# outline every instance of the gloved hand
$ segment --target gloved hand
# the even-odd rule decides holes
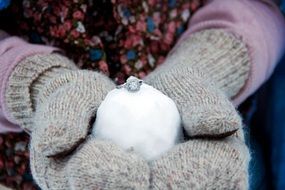
[[[97,108],[108,92],[115,87],[111,80],[101,74],[89,71],[79,70],[68,60],[62,56],[55,54],[49,55],[37,55],[29,57],[20,62],[10,76],[8,86],[6,93],[7,106],[12,116],[23,128],[31,133],[30,158],[31,170],[34,178],[38,185],[43,189],[147,189],[149,186],[149,169],[146,162],[131,152],[125,152],[112,143],[96,140],[93,136],[89,134],[92,118],[95,116]]]
[[[241,119],[229,99],[235,97],[243,87],[249,74],[250,66],[247,49],[244,43],[234,36],[221,30],[207,30],[193,34],[189,39],[182,39],[181,43],[168,55],[165,62],[152,73],[145,78],[146,83],[150,84],[163,92],[175,101],[181,114],[183,126],[190,140],[175,147],[161,158],[150,163],[151,177],[151,189],[248,189],[248,164],[250,159],[249,152],[244,142]]]
[[[244,190],[248,189],[248,172],[247,170],[250,158],[248,150],[242,138],[242,133],[240,130],[238,135],[237,133],[228,137],[221,139],[193,139],[176,146],[166,154],[161,157],[161,158],[150,163],[151,177],[152,175],[151,185],[151,189],[191,189],[195,190],[206,189],[226,189],[233,190],[237,189]]]
[[[87,108],[93,103],[92,97],[98,84],[93,84],[92,76],[93,72],[82,73],[77,71],[63,74],[51,81],[39,95],[38,101],[40,106],[36,110],[35,118],[38,118],[34,126],[49,126],[45,123],[52,123],[51,127],[42,127],[36,132],[32,134],[31,151],[31,162],[33,175],[43,189],[53,187],[57,188],[61,186],[66,189],[94,189],[98,188],[107,189],[153,189],[186,189],[190,187],[193,189],[202,189],[206,188],[219,189],[246,189],[247,185],[247,168],[249,157],[248,151],[243,141],[241,129],[238,136],[235,132],[235,134],[222,140],[211,140],[201,139],[191,140],[183,144],[178,145],[172,150],[160,158],[148,164],[142,159],[133,153],[123,151],[113,144],[106,142],[98,141],[89,135],[79,147],[68,149],[70,150],[61,149],[60,146],[48,146],[58,142],[65,142],[56,136],[60,131],[57,124],[64,122],[68,125],[68,117],[79,114],[71,110],[84,110],[81,114],[90,113]],[[78,97],[69,95],[78,94],[82,101],[84,106],[79,109],[74,108],[71,102],[79,102],[77,101],[70,101],[71,97]],[[227,118],[219,117],[215,123],[219,126],[225,122]],[[42,145],[42,136],[50,137],[48,143]],[[70,81],[67,86],[65,82],[61,82],[62,87],[58,88],[58,81]],[[56,157],[50,157],[51,153],[49,150],[56,150]],[[234,118],[240,119],[236,111],[232,112]],[[63,134],[69,133],[69,130],[63,130]],[[81,73],[75,75],[71,77],[71,73]],[[65,80],[67,75],[74,80],[69,79]],[[85,84],[88,88],[84,89]],[[47,136],[46,133],[52,134]],[[80,79],[76,81],[76,77]],[[237,128],[241,128],[241,124]]]
[[[67,120],[64,120],[72,129],[70,134],[66,132],[68,128],[64,125],[62,118],[69,118],[69,115],[80,118],[87,118],[85,114],[93,115],[87,110],[93,110],[87,106],[85,112],[77,112],[79,110],[69,109],[69,101],[71,96],[64,95],[65,91],[69,94],[81,92],[85,88],[80,85],[82,80],[87,84],[93,86],[92,77],[81,78],[78,71],[70,71],[71,69],[60,64],[55,66],[47,67],[47,63],[43,64],[45,69],[35,67],[39,61],[37,56],[34,61],[31,57],[26,65],[34,66],[26,68],[22,63],[23,68],[18,66],[15,71],[11,76],[6,98],[10,109],[11,115],[21,123],[24,128],[32,132],[31,153],[31,159],[32,171],[36,181],[44,189],[51,189],[55,188],[60,189],[89,189],[99,188],[106,189],[124,189],[128,188],[141,189],[147,189],[150,183],[154,189],[160,183],[155,172],[162,172],[161,176],[170,176],[166,173],[172,170],[177,171],[174,167],[168,167],[166,163],[170,163],[176,165],[176,161],[172,162],[171,153],[167,154],[162,158],[156,161],[151,164],[152,176],[149,176],[149,169],[147,163],[132,153],[122,151],[117,147],[107,142],[98,141],[92,138],[88,133],[88,125],[78,128]],[[217,113],[213,123],[208,122],[212,120],[204,116],[200,113],[194,125],[189,125],[187,132],[193,136],[223,136],[228,135],[241,127],[240,119],[229,102],[225,100],[226,96],[219,92],[213,94],[207,85],[201,85],[202,89],[206,87],[205,92],[210,92],[210,96],[215,98],[207,99],[208,95],[204,94],[207,101],[202,101],[205,109],[210,102],[213,107],[217,105],[222,111]],[[208,157],[207,151],[210,146],[204,142],[196,146],[202,150],[206,150],[196,154],[202,157]],[[160,77],[156,77],[153,83],[151,77],[160,76],[155,73],[165,73],[156,71],[146,80],[155,84],[161,84]],[[198,77],[197,84],[202,84],[199,77],[205,75],[199,70],[194,69],[193,76]],[[224,110],[229,110],[230,115],[236,122],[230,122],[224,115]],[[199,162],[198,156],[186,161],[189,163]],[[178,147],[172,151],[178,152],[179,157],[185,158]],[[242,161],[237,163],[241,167],[241,171],[246,171],[244,166]],[[64,138],[58,138],[55,134],[67,138],[71,142],[64,141]],[[83,102],[87,101],[96,108],[96,104],[83,98]],[[30,75],[25,72],[31,70],[28,68],[37,68],[32,70],[33,74]],[[178,88],[178,94],[184,94],[185,90]],[[224,104],[219,104],[212,100],[217,100],[227,102]],[[226,164],[228,160],[232,163],[231,155],[225,162],[221,161],[222,164]],[[65,62],[53,60],[49,62],[51,64]],[[166,74],[169,69],[167,67],[172,64],[166,64],[165,67]],[[90,90],[83,95],[92,96]],[[199,175],[207,171],[201,170],[196,173]],[[163,88],[159,88],[164,85],[154,85],[165,92]],[[226,126],[225,130],[220,130],[219,126]],[[71,104],[71,108],[77,108],[76,104]],[[31,92],[30,96],[22,95],[23,92],[28,94]],[[188,103],[188,99],[185,100],[181,103]],[[226,154],[232,149],[226,149]],[[174,95],[172,98],[178,103]],[[217,171],[217,178],[221,177]],[[73,135],[77,132],[82,135]],[[185,121],[183,118],[183,123],[185,128]],[[184,144],[177,146],[184,147]],[[69,76],[66,80],[64,76]],[[241,161],[245,158],[241,156]],[[190,144],[196,143],[189,141]],[[48,138],[39,138],[44,136]],[[22,79],[21,82],[16,80]],[[199,129],[197,133],[195,129]],[[190,133],[191,129],[194,133]],[[242,184],[246,184],[243,180]],[[171,93],[168,94],[171,98]],[[122,174],[123,178],[119,177]],[[24,91],[18,89],[25,89]]]
[[[207,31],[197,32],[188,38],[183,40],[168,56],[165,62],[149,75],[145,79],[146,83],[150,84],[163,92],[175,101],[181,114],[183,126],[185,130],[190,137],[220,137],[229,136],[239,129],[241,125],[241,121],[237,114],[233,105],[228,99],[233,97],[238,93],[245,83],[247,79],[249,71],[249,60],[246,47],[241,41],[234,36],[221,30],[205,30]]]

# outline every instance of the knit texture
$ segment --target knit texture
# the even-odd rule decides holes
[[[37,108],[35,125],[38,126],[32,134],[31,149],[31,167],[34,178],[38,184],[43,190],[48,189],[139,189],[187,189],[191,186],[191,189],[247,189],[248,183],[247,169],[249,160],[249,153],[243,141],[243,134],[241,129],[236,133],[229,137],[217,140],[203,139],[196,140],[191,139],[185,143],[178,145],[161,157],[149,164],[133,152],[126,152],[117,146],[111,143],[94,139],[93,135],[87,134],[84,139],[71,149],[66,151],[69,142],[76,142],[78,135],[81,131],[86,129],[88,118],[93,111],[87,111],[97,107],[90,99],[94,98],[89,92],[98,92],[100,88],[92,76],[100,75],[89,71],[71,71],[64,74],[50,82],[39,96],[39,105]],[[84,105],[79,109],[70,101],[75,93],[79,93],[80,100],[77,100],[77,104]],[[85,85],[94,90],[87,91],[83,91]],[[219,123],[225,123],[226,118],[220,118]],[[77,127],[82,121],[86,125]],[[63,154],[59,154],[60,151],[66,152]],[[86,119],[81,121],[81,117]],[[88,103],[93,104],[89,107]],[[70,118],[73,122],[69,123]],[[53,156],[54,152],[58,155]]]
[[[236,137],[232,136],[221,140],[191,140],[177,146],[173,149],[165,156],[153,162],[150,167],[152,172],[152,178],[151,189],[191,189],[195,190],[204,189],[211,189],[248,190],[248,172],[247,170],[250,158],[248,150],[243,141]]]
[[[107,142],[98,141],[89,135],[90,123],[95,115],[97,109],[107,93],[115,87],[114,83],[107,77],[99,73],[85,70],[79,70],[68,59],[56,54],[48,55],[36,55],[27,58],[17,65],[10,76],[6,96],[7,104],[12,116],[26,129],[31,132],[30,158],[32,174],[35,180],[42,189],[148,189],[149,185],[149,168],[146,162],[132,152],[126,152],[122,150],[115,145]]]
[[[11,115],[24,126],[26,130],[32,131],[30,148],[31,154],[30,160],[32,173],[35,180],[42,189],[162,189],[183,189],[191,187],[195,189],[247,189],[247,166],[249,158],[247,148],[238,136],[242,136],[240,118],[225,94],[212,83],[199,68],[190,66],[182,60],[181,62],[168,61],[153,74],[149,77],[155,80],[154,86],[160,89],[176,101],[179,106],[186,131],[193,136],[225,136],[235,133],[231,136],[222,140],[191,140],[176,147],[157,160],[149,164],[133,152],[126,152],[111,143],[94,139],[93,135],[89,135],[90,122],[101,102],[109,91],[115,87],[109,78],[99,73],[88,71],[78,70],[66,58],[52,53],[51,55],[38,55],[26,58],[15,68],[10,77],[5,96]],[[169,55],[169,60],[175,55],[175,51]],[[236,136],[235,130],[240,130]]]
[[[38,127],[37,129],[33,131],[31,143],[43,154],[46,156],[51,156],[68,151],[74,148],[86,138],[88,132],[92,125],[89,123],[96,114],[97,109],[109,91],[115,88],[115,86],[110,79],[103,75],[95,72],[84,70],[80,70],[74,71],[67,72],[55,78],[49,83],[47,84],[38,97],[39,105],[36,109],[34,125]]]
[[[148,189],[149,185],[149,167],[145,161],[132,152],[125,152],[114,144],[97,140],[91,137],[86,140],[76,151],[76,152],[68,156],[60,158],[45,157],[44,155],[31,145],[31,169],[34,178],[42,190],[48,190],[52,189],[63,190],[71,189],[73,190],[82,189],[86,190],[103,189],[111,190],[112,189],[135,189],[139,190]]]
[[[220,29],[238,36],[246,45],[248,49],[248,53],[250,57],[251,67],[250,75],[246,83],[240,92],[232,101],[236,106],[240,104],[256,91],[272,74],[272,73],[280,59],[284,55],[285,45],[285,19],[278,7],[270,0],[263,1],[249,0],[236,0],[232,1],[222,0],[212,0],[210,1],[206,1],[202,9],[194,14],[189,23],[189,28],[184,32],[179,41],[182,42],[190,36],[198,32],[210,29]]]
[[[10,114],[18,123],[24,130],[30,133],[32,130],[32,119],[35,108],[36,96],[43,86],[47,83],[49,79],[55,76],[68,70],[73,70],[77,67],[70,61],[66,58],[60,55],[56,54],[49,54],[45,55],[37,54],[38,55],[30,56],[19,63],[12,72],[9,78],[7,87],[5,93],[5,97],[7,108]]]
[[[169,55],[167,60],[172,63],[175,62],[179,63],[184,62],[193,68],[202,72],[214,85],[225,93],[231,99],[238,95],[248,79],[250,72],[250,64],[251,64],[247,47],[240,38],[223,30],[215,29],[208,30],[205,30],[194,34],[177,45]]]
[[[227,136],[234,133],[241,125],[241,121],[232,104],[227,98],[235,96],[244,85],[248,75],[250,65],[245,45],[242,42],[232,35],[219,30],[207,30],[202,32],[198,32],[182,43],[171,52],[166,61],[145,79],[147,83],[152,85],[163,92],[170,97],[176,102],[182,118],[182,122],[185,129],[189,136],[196,137],[218,137]]]
[[[0,82],[1,80],[0,87],[0,132],[6,132],[13,131],[18,132],[23,130],[19,126],[19,122],[15,120],[15,119],[10,113],[7,107],[6,102],[6,91],[9,85],[9,79],[12,73],[17,65],[26,58],[32,56],[36,54],[46,55],[52,53],[50,52],[59,51],[56,48],[47,46],[40,45],[30,44],[21,39],[17,37],[8,37],[0,41]]]
[[[84,70],[69,70],[61,73],[56,67],[42,74],[40,79],[33,86],[33,101],[35,101],[35,113],[33,119],[33,130],[31,136],[31,142],[30,149],[31,155],[30,160],[32,173],[35,180],[42,189],[112,189],[148,189],[149,185],[149,168],[146,162],[132,152],[126,152],[115,145],[108,142],[99,141],[95,140],[93,136],[89,135],[90,122],[96,114],[97,109],[107,93],[115,87],[114,83],[108,78],[100,73]]]
[[[91,135],[88,139],[87,135],[90,119],[94,116],[97,108],[109,89],[104,86],[108,80],[110,83],[109,88],[114,87],[107,77],[106,82],[99,80],[100,74],[89,71],[75,71],[61,76],[50,83],[40,96],[41,103],[37,110],[35,125],[39,127],[32,133],[31,150],[31,167],[34,178],[38,184],[43,189],[119,189],[147,189],[148,185],[149,173],[147,163],[140,158],[133,154],[126,153],[115,145],[105,142],[97,141]],[[59,157],[51,157],[52,154],[57,154],[61,152],[66,152]],[[67,148],[74,148],[71,152],[67,152]],[[105,93],[100,94],[103,88]],[[75,142],[78,147],[73,147]]]

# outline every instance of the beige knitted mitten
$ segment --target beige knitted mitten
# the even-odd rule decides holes
[[[228,99],[237,95],[244,85],[247,79],[250,68],[249,60],[247,50],[243,42],[234,36],[221,30],[207,30],[202,32],[198,32],[182,42],[167,58],[164,64],[159,67],[156,71],[147,76],[146,81],[162,91],[173,99],[177,105],[182,117],[183,126],[190,137],[204,137],[199,139],[192,138],[188,141],[175,147],[169,152],[161,158],[151,163],[151,189],[248,189],[248,164],[250,159],[249,152],[244,142],[241,120],[233,105]],[[225,137],[217,139],[211,137]]]
[[[190,140],[185,143],[178,145],[165,155],[151,164],[151,174],[152,178],[151,183],[151,189],[189,189],[194,190],[207,189],[244,190],[248,190],[248,172],[247,170],[250,157],[246,146],[240,137],[236,135],[232,135],[223,139],[215,140],[200,139]]]
[[[115,87],[111,80],[99,73],[77,69],[74,64],[64,57],[56,54],[49,55],[37,55],[26,58],[14,69],[9,79],[9,83],[6,93],[6,102],[9,110],[12,116],[25,130],[31,133],[30,158],[32,174],[35,180],[42,189],[147,189],[149,185],[149,169],[147,163],[132,153],[121,150],[115,145],[107,142],[99,141],[95,140],[93,136],[89,135],[90,122],[95,115],[97,108],[108,92]]]
[[[170,53],[165,62],[146,78],[146,82],[152,85],[172,98],[176,102],[182,118],[183,126],[190,137],[220,137],[227,136],[234,133],[241,125],[241,121],[237,114],[233,105],[228,99],[234,97],[241,90],[247,79],[250,67],[246,46],[238,39],[234,36],[221,30],[207,30],[202,32],[198,32],[182,42],[174,51]]]

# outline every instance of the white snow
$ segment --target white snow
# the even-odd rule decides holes
[[[116,89],[109,92],[106,97],[97,110],[97,114],[92,133],[96,138],[108,140],[112,141],[126,150],[128,149],[132,149],[143,157],[148,160],[152,160],[158,157],[173,147],[180,139],[180,135],[182,134],[181,119],[177,108],[174,101],[153,87],[143,83],[139,91],[137,92],[129,92],[126,88]]]

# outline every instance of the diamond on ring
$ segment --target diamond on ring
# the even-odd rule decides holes
[[[117,86],[117,88],[124,88],[128,90],[130,92],[135,92],[139,91],[141,86],[143,82],[143,80],[141,80],[135,77],[131,76],[130,76],[124,84]]]

